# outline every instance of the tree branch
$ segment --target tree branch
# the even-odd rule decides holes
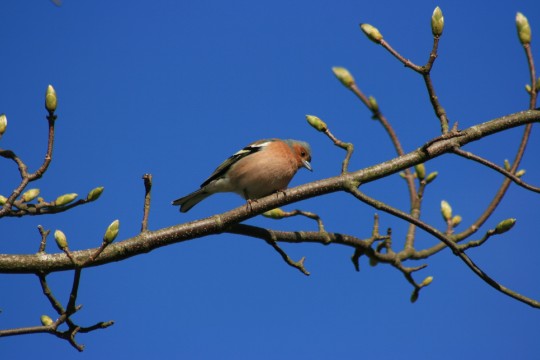
[[[455,242],[455,239],[443,233],[431,226],[415,218],[404,212],[375,200],[362,193],[356,188],[351,187],[349,191],[351,194],[361,201],[375,208],[383,211],[414,224],[438,239],[451,249],[455,255],[459,257],[472,271],[488,284],[497,290],[515,299],[535,308],[540,308],[540,302],[522,295],[500,284],[489,276],[466,255]]]
[[[455,148],[507,129],[535,122],[540,122],[540,111],[530,110],[501,117],[469,128],[452,137],[442,136],[429,142],[424,146],[407,154],[364,169],[338,176],[317,181],[293,188],[285,190],[285,196],[278,197],[271,195],[254,202],[251,209],[242,206],[224,213],[198,220],[154,231],[148,231],[131,238],[109,245],[89,266],[95,266],[120,260],[149,252],[155,249],[175,243],[186,241],[212,234],[217,234],[227,230],[231,226],[274,208],[324,194],[345,190],[356,184],[371,182],[398,172],[410,167],[450,152]],[[0,254],[0,273],[31,273],[63,271],[76,268],[65,254],[36,254],[22,255]],[[82,263],[92,255],[97,248],[71,252],[77,263]]]

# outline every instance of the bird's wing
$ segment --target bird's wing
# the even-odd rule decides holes
[[[225,175],[226,173],[231,167],[233,165],[241,159],[246,157],[261,150],[274,140],[270,139],[268,140],[260,140],[249,145],[237,152],[231,156],[216,168],[209,178],[202,183],[201,188],[207,185],[211,182]]]

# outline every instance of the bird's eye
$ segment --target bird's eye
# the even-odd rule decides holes
[[[306,156],[306,152],[304,151],[302,151],[301,154],[302,157],[305,157]]]

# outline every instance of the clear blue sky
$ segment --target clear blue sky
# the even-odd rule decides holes
[[[253,140],[272,137],[301,139],[312,143],[314,172],[300,171],[291,186],[338,174],[343,153],[306,125],[304,114],[315,114],[326,120],[336,136],[357,146],[350,168],[357,169],[390,159],[395,155],[386,134],[359,102],[337,82],[330,70],[335,65],[348,67],[366,94],[375,95],[408,152],[437,135],[439,128],[420,78],[362,35],[357,24],[367,22],[377,26],[389,42],[405,56],[418,63],[426,62],[431,46],[430,18],[435,5],[443,8],[446,24],[433,76],[442,103],[451,119],[464,127],[525,109],[529,101],[523,87],[529,80],[525,57],[516,35],[514,20],[517,11],[523,12],[531,23],[536,61],[540,65],[540,3],[536,1],[263,1],[65,1],[61,8],[44,1],[4,1],[1,6],[0,112],[7,113],[9,124],[0,146],[16,151],[34,170],[45,152],[46,123],[42,97],[49,82],[57,89],[59,103],[54,161],[45,177],[37,184],[46,200],[71,191],[83,195],[96,186],[106,186],[100,201],[57,216],[2,220],[0,247],[1,253],[25,253],[37,251],[39,240],[37,225],[65,231],[72,250],[98,246],[106,226],[117,217],[121,222],[120,239],[134,236],[140,228],[143,195],[142,174],[153,173],[154,181],[150,228],[156,229],[211,215],[243,204],[243,199],[231,194],[215,195],[186,214],[180,214],[169,202],[194,190],[223,159]],[[430,265],[416,276],[436,278],[414,305],[409,302],[411,287],[398,272],[388,266],[371,267],[363,260],[358,274],[350,262],[351,249],[336,246],[282,245],[294,260],[306,255],[310,278],[287,266],[273,249],[263,241],[226,234],[175,245],[124,261],[83,271],[79,302],[85,306],[75,318],[85,326],[101,320],[116,320],[114,327],[77,337],[88,348],[80,355],[66,343],[46,334],[0,339],[0,358],[21,359],[52,357],[56,359],[137,358],[230,359],[384,359],[397,358],[480,359],[538,359],[540,312],[492,290],[447,250],[425,261]],[[540,197],[513,186],[490,221],[478,236],[504,218],[517,217],[515,229],[468,253],[485,271],[506,286],[540,300],[538,219]],[[474,221],[491,199],[502,180],[500,175],[447,155],[426,165],[429,171],[439,171],[439,177],[426,193],[423,219],[443,229],[439,203],[445,198],[463,218],[462,228]],[[37,325],[41,314],[54,315],[34,275],[0,276],[0,328]],[[327,230],[369,237],[374,210],[340,193],[287,206],[315,212],[323,217]],[[513,157],[522,130],[515,130],[466,147],[497,162]],[[407,210],[407,191],[398,175],[363,188],[368,194]],[[526,180],[540,185],[538,128],[534,131],[522,168],[527,169]],[[247,223],[278,229],[315,230],[314,223],[301,219],[278,221],[258,217]],[[61,301],[67,301],[72,273],[50,275],[51,286]],[[16,167],[0,160],[1,194],[10,191],[17,182]],[[399,247],[407,225],[381,213],[381,227],[394,229],[394,244]],[[431,247],[437,240],[419,231],[417,248]]]

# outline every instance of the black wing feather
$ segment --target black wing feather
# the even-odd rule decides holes
[[[215,169],[208,179],[201,184],[201,188],[207,185],[211,182],[223,176],[230,168],[234,164],[243,158],[259,151],[263,149],[264,146],[260,146],[266,142],[262,143],[258,142],[256,144],[252,144],[247,146],[241,150],[231,156]]]

